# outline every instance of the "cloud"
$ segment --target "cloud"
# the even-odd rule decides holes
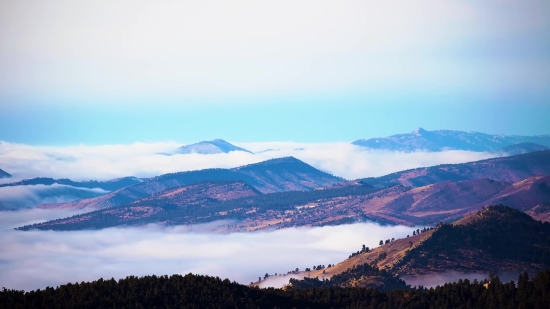
[[[374,150],[369,150],[343,142],[313,144],[290,142],[234,143],[237,145],[255,152],[270,149],[277,150],[253,154],[241,152],[207,155],[193,154],[166,156],[157,154],[172,151],[182,145],[174,142],[138,143],[126,145],[115,145],[54,147],[36,146],[0,142],[0,167],[18,178],[46,177],[61,178],[70,178],[74,180],[105,180],[126,176],[151,177],[166,173],[217,167],[230,168],[285,156],[293,156],[326,172],[349,179],[378,176],[406,169],[448,163],[459,163],[479,160],[495,156],[488,153],[462,151],[424,152],[405,153]],[[13,181],[4,178],[4,182]]]
[[[412,227],[396,226],[381,226],[370,223],[314,228],[293,228],[267,232],[220,234],[205,231],[205,227],[166,227],[152,225],[136,228],[115,228],[100,230],[68,232],[40,231],[0,231],[0,274],[0,286],[27,290],[73,282],[88,281],[100,278],[120,278],[130,275],[164,275],[194,273],[228,278],[244,284],[256,281],[265,274],[285,273],[296,268],[303,269],[315,265],[341,262],[364,244],[370,247],[376,247],[379,240],[394,237],[402,237],[409,233]],[[21,224],[46,213],[33,210],[22,212],[0,212],[0,222],[3,230],[20,220]]]
[[[491,95],[498,91],[516,87],[545,89],[548,79],[548,61],[543,38],[548,37],[549,22],[546,13],[549,8],[545,1],[440,1],[432,0],[383,2],[379,1],[259,1],[192,1],[134,2],[84,1],[36,3],[6,0],[2,2],[0,39],[3,43],[0,52],[0,92],[17,95],[28,94],[41,98],[91,99],[95,104],[112,104],[113,98],[154,98],[155,104],[164,99],[187,97],[322,93],[328,91],[363,91],[371,89],[390,90],[408,88],[424,88],[445,93],[453,90],[483,91]],[[80,100],[70,100],[71,104],[79,104]]]
[[[31,207],[45,203],[62,203],[87,198],[99,196],[109,192],[102,189],[96,188],[92,189],[75,187],[67,185],[55,184],[50,185],[37,185],[0,187],[0,209],[15,209]]]
[[[425,287],[430,288],[443,285],[449,282],[456,282],[461,279],[467,279],[471,281],[476,280],[481,281],[487,279],[489,279],[490,275],[486,273],[467,273],[455,271],[448,271],[442,273],[422,275],[416,276],[406,276],[402,277],[409,285],[413,286],[417,286],[422,285]],[[513,281],[517,282],[518,277],[521,272],[503,272],[496,274],[502,282],[508,282]]]
[[[81,209],[77,210],[57,209],[39,209],[35,208],[33,209],[25,209],[14,211],[0,211],[0,234],[5,231],[26,225],[31,225],[35,223],[43,222],[60,218],[64,218],[79,214],[87,211]]]

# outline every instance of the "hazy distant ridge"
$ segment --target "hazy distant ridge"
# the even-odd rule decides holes
[[[533,143],[548,147],[550,147],[550,135],[526,136],[494,135],[476,132],[470,132],[447,130],[442,130],[428,131],[422,128],[418,129],[410,133],[393,135],[388,137],[380,137],[368,139],[360,139],[351,143],[355,145],[371,149],[377,149],[408,152],[419,151],[430,151],[435,152],[449,150],[460,150],[482,152],[492,152],[511,145],[525,143]]]

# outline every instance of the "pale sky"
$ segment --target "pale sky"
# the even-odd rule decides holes
[[[41,145],[124,143],[174,140],[188,142],[217,138],[243,142],[260,141],[290,141],[311,142],[344,141],[408,132],[420,126],[429,129],[452,129],[492,133],[529,135],[550,133],[550,15],[550,1],[524,1],[220,1],[4,1],[0,4],[0,140]]]

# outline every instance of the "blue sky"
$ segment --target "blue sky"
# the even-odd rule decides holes
[[[491,133],[529,135],[550,133],[550,7],[546,1],[439,1],[423,0],[417,2],[343,1],[339,2],[319,1],[211,1],[207,2],[137,1],[130,3],[102,1],[43,2],[3,1],[0,5],[0,129],[0,140],[40,145],[98,144],[172,140],[185,143],[221,137],[231,141],[295,141],[304,142],[345,141],[408,132],[420,126],[429,129],[450,129]]]

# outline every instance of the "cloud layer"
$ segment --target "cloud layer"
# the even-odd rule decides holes
[[[166,173],[217,167],[229,168],[285,156],[293,156],[321,170],[349,179],[378,176],[406,169],[448,163],[459,163],[479,160],[491,157],[491,154],[465,151],[427,152],[408,153],[368,150],[344,142],[312,144],[288,142],[234,143],[239,146],[260,153],[252,154],[241,152],[207,155],[193,154],[166,156],[157,154],[174,151],[180,144],[173,142],[149,143],[137,143],[126,145],[75,146],[65,147],[46,147],[0,142],[0,167],[18,178],[46,177],[61,178],[70,178],[74,180],[105,180],[127,176],[150,177]],[[4,179],[3,182],[10,182],[14,179]],[[272,151],[260,152],[268,149]]]
[[[119,278],[131,275],[198,273],[230,278],[244,284],[256,281],[265,274],[284,273],[295,268],[304,269],[314,265],[336,263],[348,257],[350,253],[359,250],[363,244],[374,248],[380,239],[405,236],[414,228],[399,226],[385,227],[369,223],[317,228],[293,228],[268,232],[221,234],[208,232],[215,224],[194,227],[180,226],[166,228],[154,225],[138,228],[116,228],[97,231],[61,232],[45,231],[4,231],[7,227],[11,227],[19,221],[23,224],[46,213],[38,210],[26,210],[17,212],[0,212],[1,231],[0,236],[0,261],[0,287],[30,290],[67,283],[94,280],[100,278]]]
[[[66,185],[56,184],[50,185],[37,185],[0,187],[0,210],[5,209],[15,209],[31,207],[45,203],[63,203],[80,199],[94,197],[102,195],[109,192],[98,188],[92,189],[75,187]]]

